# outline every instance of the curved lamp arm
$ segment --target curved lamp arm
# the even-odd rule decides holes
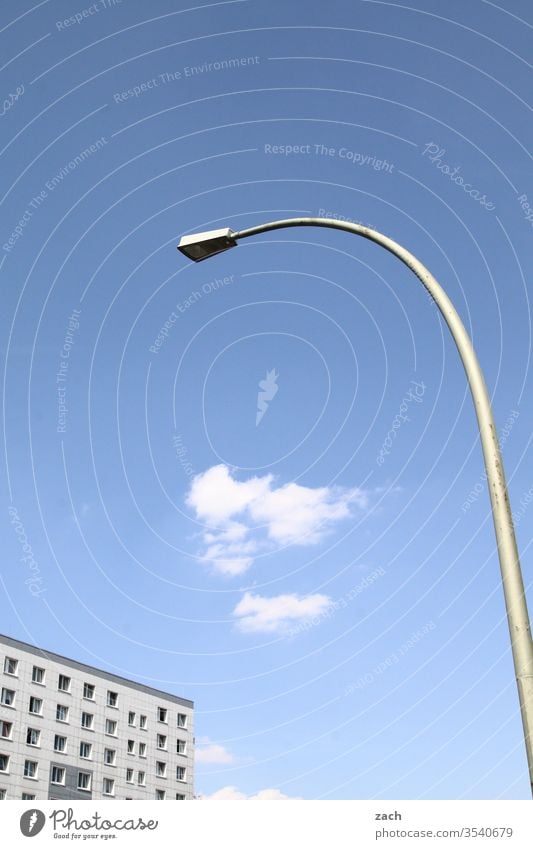
[[[444,290],[424,265],[411,253],[396,242],[379,232],[359,224],[324,218],[295,218],[271,222],[236,232],[225,229],[183,237],[177,248],[189,258],[200,261],[236,245],[238,240],[278,229],[301,226],[315,226],[344,230],[376,243],[396,256],[413,272],[433,298],[451,332],[463,364],[470,388],[477,418],[485,465],[496,537],[523,724],[531,788],[533,795],[533,649],[528,612],[501,453],[489,397],[483,375],[471,341],[458,313]]]

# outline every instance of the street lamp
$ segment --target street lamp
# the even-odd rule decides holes
[[[177,248],[190,259],[200,261],[235,246],[240,239],[278,229],[300,226],[316,226],[343,230],[373,241],[399,258],[418,278],[434,300],[449,328],[461,357],[471,391],[480,434],[498,550],[509,629],[523,725],[531,788],[533,795],[533,649],[527,605],[498,437],[485,381],[471,341],[457,312],[444,290],[424,265],[410,252],[388,237],[363,225],[328,218],[296,218],[271,222],[236,232],[230,228],[182,237]]]

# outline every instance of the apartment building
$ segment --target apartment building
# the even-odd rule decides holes
[[[0,799],[49,799],[72,800],[95,799],[132,799],[188,800],[193,798],[194,739],[193,734],[193,702],[13,639],[0,634]]]

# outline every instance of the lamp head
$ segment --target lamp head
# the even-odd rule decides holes
[[[235,235],[232,230],[228,228],[183,236],[178,244],[177,249],[190,259],[196,262],[201,261],[237,245]]]

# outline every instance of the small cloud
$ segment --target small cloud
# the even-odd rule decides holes
[[[198,764],[221,764],[226,765],[236,763],[236,757],[223,746],[215,743],[201,746],[196,748],[195,759]]]
[[[287,801],[291,799],[298,799],[302,797],[290,797],[283,793],[278,789],[271,788],[262,790],[253,795],[247,795],[239,790],[234,786],[227,786],[210,795],[205,795],[199,796],[200,800],[210,801],[217,800],[256,801],[260,800],[269,801],[274,800],[283,801]]]
[[[222,574],[233,576],[242,574],[250,568],[259,550],[271,550],[280,545],[316,545],[329,533],[333,524],[351,516],[353,508],[365,509],[368,505],[368,494],[361,489],[335,486],[309,487],[292,482],[276,488],[273,476],[253,477],[244,482],[236,480],[226,465],[219,464],[194,477],[186,498],[187,505],[194,510],[196,517],[212,526],[202,533],[204,545],[198,556]]]
[[[246,592],[241,600],[234,609],[233,614],[237,621],[237,628],[244,633],[261,633],[284,632],[296,623],[318,616],[331,606],[332,600],[329,596],[318,594],[303,596],[294,593],[270,597],[265,597]]]
[[[246,572],[253,562],[253,556],[257,550],[257,543],[253,540],[244,540],[237,542],[230,540],[223,534],[218,537],[212,533],[204,535],[204,540],[207,536],[212,539],[202,555],[201,559],[213,564],[221,574],[232,575],[238,575]]]

